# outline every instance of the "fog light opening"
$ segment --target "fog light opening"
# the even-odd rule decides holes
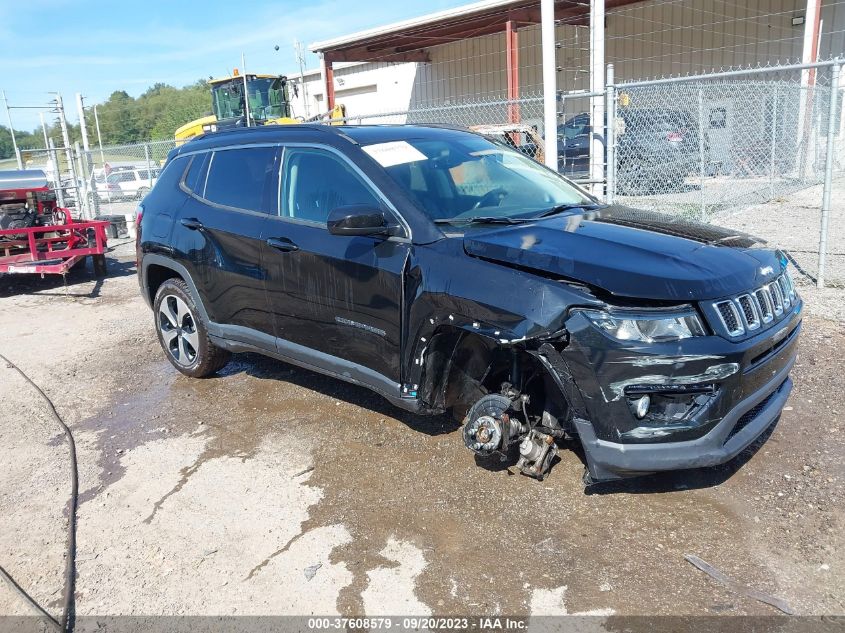
[[[649,395],[644,395],[639,398],[633,402],[633,406],[635,415],[638,419],[643,419],[648,413],[651,403],[651,399]]]

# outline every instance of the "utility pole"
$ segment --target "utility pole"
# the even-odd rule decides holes
[[[56,180],[54,183],[55,190],[59,208],[65,208],[64,192],[61,183],[61,172],[59,167],[58,156],[54,143],[52,139],[48,139],[48,149],[50,153],[52,161],[55,167]]]
[[[47,127],[45,122],[44,113],[39,112],[44,141],[45,152],[47,153],[47,164],[53,166],[51,170],[44,170],[48,172],[48,177],[51,175],[50,172],[58,173],[58,166],[52,152],[50,150],[50,142],[48,136]]]
[[[73,151],[70,142],[70,140],[62,97],[59,93],[55,93],[56,97],[55,102],[62,134],[64,147],[66,154],[67,161],[72,183],[72,188],[76,189],[76,203],[81,209],[81,202],[79,193],[78,181],[74,162]]]
[[[76,98],[77,110],[79,118],[80,129],[82,140],[82,147],[85,152],[89,152],[90,150],[84,111],[83,98],[80,93],[76,93]]]
[[[86,206],[90,203],[90,214],[93,218],[99,215],[99,203],[96,190],[96,185],[93,172],[93,163],[91,156],[84,109],[83,98],[80,93],[76,93],[76,101],[79,120],[83,152],[81,158],[81,162],[85,185],[84,188],[84,197]]]
[[[10,109],[5,92],[3,90],[2,95],[5,105],[11,138],[17,163],[19,170],[23,170],[23,165],[21,155],[16,142],[15,134],[12,122]]]
[[[251,127],[250,120],[249,97],[248,92],[247,73],[245,63],[245,56],[242,52],[242,67],[243,77],[244,99],[244,111],[245,117],[246,127]]]
[[[101,157],[101,161],[104,169],[105,167],[105,162],[102,141],[99,122],[97,108],[96,103],[93,108],[98,144]]]
[[[44,145],[46,151],[49,147],[49,145],[47,129],[43,113],[39,113],[40,120],[44,139]]]
[[[300,70],[300,85],[302,89],[304,110],[306,119],[310,118],[310,112],[308,94],[307,88],[304,77],[304,52],[303,47],[300,41],[295,40],[294,45],[295,55],[296,55]]]

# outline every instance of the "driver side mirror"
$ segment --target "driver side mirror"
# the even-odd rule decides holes
[[[383,210],[367,205],[347,205],[334,208],[329,214],[327,221],[327,227],[330,234],[337,235],[358,236],[391,235],[393,227],[389,225]]]

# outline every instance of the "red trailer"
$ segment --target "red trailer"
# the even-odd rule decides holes
[[[65,275],[72,267],[90,255],[93,261],[95,274],[102,276],[106,271],[105,251],[107,244],[106,229],[108,221],[78,221],[73,219],[69,210],[56,206],[55,196],[49,187],[46,175],[41,170],[24,170],[20,171],[0,171],[0,273],[16,274],[20,273],[55,274]]]

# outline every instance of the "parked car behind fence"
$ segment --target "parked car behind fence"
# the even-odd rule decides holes
[[[149,192],[156,181],[161,170],[158,168],[147,169],[131,168],[115,168],[106,178],[106,183],[118,185],[121,197],[126,200],[141,199]]]

